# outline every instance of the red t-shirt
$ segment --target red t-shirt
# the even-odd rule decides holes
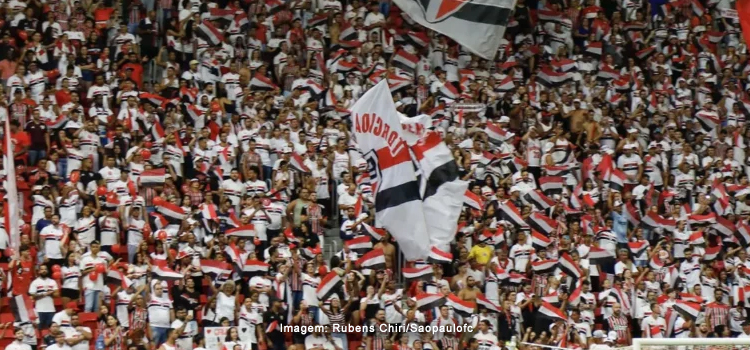
[[[60,90],[55,92],[55,96],[57,104],[60,106],[62,106],[70,102],[71,102],[71,93],[63,90]]]
[[[19,131],[11,135],[12,142],[16,145],[16,150],[17,152],[19,147],[29,147],[31,143],[29,137],[27,133],[19,130]],[[25,154],[14,158],[17,160],[23,161],[25,162],[27,158],[27,154]],[[4,154],[8,152],[6,143],[3,141],[2,148]]]
[[[133,70],[132,75],[131,73],[131,78],[135,81],[139,88],[142,87],[142,83],[143,67],[141,64],[129,63],[125,63],[122,68],[122,72],[125,72],[128,68],[132,68]]]
[[[13,295],[20,295],[28,293],[29,288],[31,283],[34,279],[34,261],[19,261],[21,262],[16,264],[12,270],[11,268],[12,278],[12,289]]]

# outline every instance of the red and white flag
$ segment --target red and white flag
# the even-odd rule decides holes
[[[6,174],[5,180],[3,184],[5,191],[4,211],[5,221],[5,228],[8,234],[10,242],[10,247],[15,257],[19,256],[20,239],[19,214],[21,210],[18,199],[18,192],[16,178],[16,170],[14,158],[7,154],[14,154],[15,150],[15,143],[11,136],[9,118],[5,118],[5,143],[4,147],[5,152],[4,159],[4,167]],[[31,311],[33,314],[33,307]]]

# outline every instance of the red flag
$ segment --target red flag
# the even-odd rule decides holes
[[[742,29],[742,33],[746,43],[750,43],[750,0],[737,0],[736,4],[736,8]]]

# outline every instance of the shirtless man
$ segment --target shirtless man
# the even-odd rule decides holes
[[[392,244],[390,242],[391,237],[389,233],[386,233],[383,237],[372,249],[382,249],[384,253],[386,269],[389,269],[393,271],[395,264],[396,259],[395,250],[395,246]]]
[[[477,295],[481,292],[475,285],[476,283],[474,277],[468,276],[466,279],[466,286],[459,291],[458,296],[461,300],[472,302],[476,302]]]

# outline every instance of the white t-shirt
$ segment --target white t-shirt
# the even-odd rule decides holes
[[[310,306],[318,306],[318,300],[316,292],[320,282],[320,278],[311,276],[305,273],[302,274],[303,294],[303,300]]]
[[[58,286],[56,282],[52,279],[48,278],[44,279],[40,278],[37,278],[33,281],[32,281],[29,287],[29,295],[33,296],[33,295],[45,293],[58,290]],[[53,313],[57,311],[56,310],[54,304],[54,300],[51,296],[48,296],[35,300],[35,305],[34,310],[37,312]]]
[[[216,300],[216,314],[218,319],[225,317],[231,320],[235,319],[234,311],[236,306],[236,296],[232,295],[228,296],[223,292],[218,292]]]
[[[13,342],[9,344],[6,348],[6,350],[32,350],[31,346],[22,342],[19,342],[14,340]],[[63,348],[57,349],[53,349],[51,345],[50,347],[47,347],[47,349],[60,350]]]
[[[69,327],[61,329],[65,335],[66,340],[75,338],[84,336],[82,335],[84,334],[73,327]],[[90,340],[83,340],[76,344],[71,347],[72,350],[88,350],[91,342],[93,338]],[[90,328],[81,326],[80,328],[85,332],[93,335]]]
[[[172,302],[166,293],[163,293],[161,297],[156,296],[155,294],[151,296],[151,299],[148,304],[148,312],[149,324],[154,327],[168,328],[171,324],[170,319],[170,311],[172,308]]]
[[[40,231],[40,239],[44,241],[44,256],[50,259],[63,259],[62,252],[60,248],[62,239],[64,234],[60,225],[56,227],[53,225],[48,225]]]
[[[68,313],[64,310],[57,313],[53,316],[52,322],[57,324],[62,328],[67,328],[71,327],[71,317],[67,314]]]

